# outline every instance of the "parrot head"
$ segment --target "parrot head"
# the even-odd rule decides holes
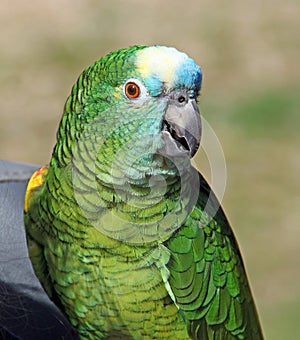
[[[153,164],[152,168],[156,166],[160,159],[159,155],[167,157],[183,157],[191,158],[196,152],[199,146],[201,134],[201,122],[196,100],[200,90],[202,78],[201,69],[186,54],[178,51],[174,48],[158,46],[135,46],[115,51],[97,61],[86,69],[80,76],[67,101],[58,136],[62,143],[58,143],[55,153],[61,161],[69,155],[74,155],[74,145],[78,145],[78,140],[84,141],[85,148],[89,150],[89,154],[94,153],[93,158],[99,160],[103,167],[117,155],[128,158],[126,162],[125,158],[119,163],[131,162],[131,168],[147,166]]]

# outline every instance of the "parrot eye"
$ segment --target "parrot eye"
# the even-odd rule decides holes
[[[148,91],[147,90],[140,80],[133,78],[131,78],[127,80],[123,86],[123,92],[124,96],[125,96],[132,101],[130,102],[137,104],[141,104],[145,102],[149,97]]]
[[[140,87],[135,83],[131,81],[130,81],[125,84],[125,92],[126,96],[130,99],[134,99],[138,97],[139,97],[140,93]]]

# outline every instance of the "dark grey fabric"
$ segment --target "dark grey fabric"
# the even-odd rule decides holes
[[[35,275],[28,256],[23,218],[23,209],[25,190],[31,174],[39,167],[35,166],[0,160],[0,339],[78,339],[78,338],[67,319],[55,305],[50,300],[44,291]]]

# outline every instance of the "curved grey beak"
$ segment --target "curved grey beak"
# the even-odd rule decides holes
[[[201,122],[199,110],[195,100],[188,97],[187,92],[181,89],[171,93],[169,103],[163,118],[162,127],[162,132],[165,143],[164,147],[160,151],[170,156],[186,156],[193,157],[200,145],[201,133]]]

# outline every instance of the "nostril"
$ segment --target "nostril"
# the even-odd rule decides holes
[[[187,100],[186,99],[182,94],[181,96],[179,96],[177,100],[178,100],[179,103],[183,103]]]

